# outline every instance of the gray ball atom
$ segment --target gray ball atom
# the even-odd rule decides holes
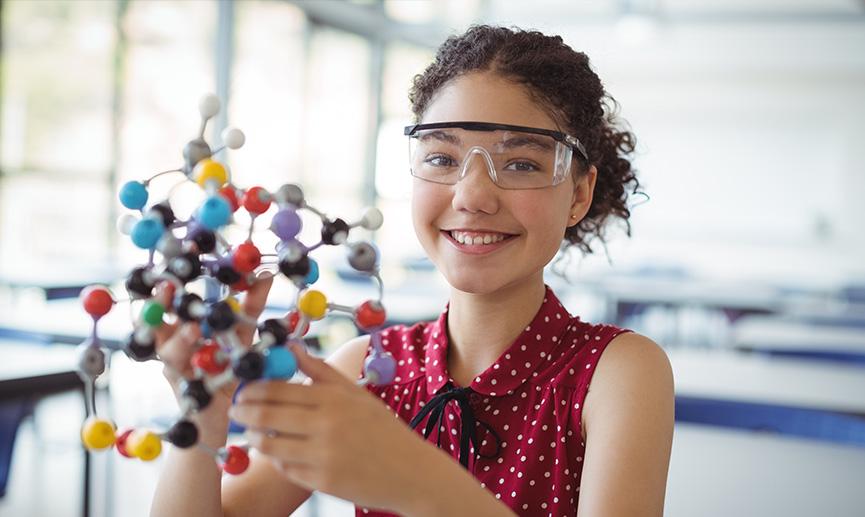
[[[157,244],[157,249],[167,260],[178,256],[183,253],[183,245],[182,241],[167,231],[160,239]]]
[[[362,241],[361,243],[351,244],[348,259],[350,265],[355,269],[362,272],[372,273],[377,269],[378,254],[375,248],[370,244]]]
[[[292,184],[285,184],[280,187],[275,197],[279,203],[288,203],[297,207],[304,207],[304,194],[302,190],[298,185]]]
[[[91,379],[95,379],[105,371],[105,353],[98,347],[90,343],[85,343],[79,347],[78,358],[78,370]]]
[[[197,138],[187,143],[183,150],[184,164],[183,171],[187,176],[191,174],[196,164],[203,159],[210,158],[212,155],[212,151],[209,145],[201,138]]]

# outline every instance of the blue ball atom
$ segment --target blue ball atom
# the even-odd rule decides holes
[[[136,181],[129,181],[122,186],[119,193],[119,200],[124,207],[134,210],[139,210],[143,208],[148,200],[149,194],[146,187],[143,183]]]
[[[288,379],[294,376],[297,370],[297,362],[293,353],[284,346],[279,345],[269,348],[265,356],[265,365],[263,377],[270,379]]]
[[[228,202],[221,195],[213,195],[208,198],[198,210],[197,215],[197,219],[201,225],[211,231],[216,230],[225,225],[229,222],[231,215],[231,208]]]
[[[144,249],[154,249],[157,243],[163,234],[165,229],[161,221],[152,217],[145,217],[134,225],[130,234],[133,243],[138,247]]]
[[[305,278],[304,282],[308,285],[314,284],[319,278],[319,268],[317,262],[313,259],[309,257],[309,272]]]

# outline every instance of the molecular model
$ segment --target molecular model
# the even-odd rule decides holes
[[[364,365],[364,375],[360,383],[385,384],[392,381],[396,369],[393,357],[382,349],[377,332],[387,317],[381,301],[383,291],[377,249],[367,242],[348,242],[351,228],[379,229],[383,220],[380,211],[370,207],[356,223],[350,224],[341,219],[330,219],[307,203],[301,188],[290,183],[272,193],[257,185],[243,190],[232,183],[227,167],[212,157],[224,148],[239,149],[246,140],[239,128],[227,128],[222,134],[224,147],[213,151],[203,137],[208,120],[219,112],[220,100],[214,95],[204,96],[199,103],[201,119],[200,134],[183,148],[184,165],[179,169],[161,172],[142,182],[131,181],[121,187],[118,198],[124,207],[140,212],[140,218],[129,213],[121,217],[117,226],[139,248],[150,251],[147,263],[134,268],[124,281],[130,300],[143,304],[121,349],[135,361],[158,360],[155,333],[167,313],[174,313],[179,322],[199,322],[203,336],[193,353],[189,370],[180,387],[179,403],[182,415],[177,422],[164,432],[131,428],[118,432],[112,422],[96,415],[95,382],[105,370],[107,349],[98,336],[98,322],[118,302],[104,286],[90,286],[81,293],[81,303],[93,319],[92,335],[80,345],[79,371],[85,383],[88,413],[81,432],[83,443],[90,451],[115,447],[121,455],[151,461],[161,454],[163,439],[179,448],[200,447],[209,452],[226,473],[239,474],[248,468],[248,446],[234,445],[213,450],[198,442],[199,431],[189,416],[208,406],[217,390],[233,382],[261,379],[290,379],[297,371],[296,359],[287,345],[292,342],[302,344],[310,323],[334,312],[349,313],[359,328],[370,333],[372,349]],[[354,307],[329,302],[322,292],[308,288],[319,278],[319,267],[309,253],[324,245],[346,245],[349,265],[376,280],[379,296]],[[298,288],[293,306],[286,316],[258,322],[246,314],[233,294],[250,289],[257,272],[275,267]],[[155,177],[171,173],[184,174],[183,182],[195,182],[207,195],[203,203],[186,221],[176,218],[168,199],[148,206],[148,185]],[[280,239],[274,254],[262,254],[252,240],[255,221],[275,204],[277,209],[268,228]],[[232,246],[221,231],[233,223],[233,214],[242,208],[252,217],[245,242]],[[299,210],[308,210],[321,219],[321,240],[308,247],[297,239],[302,226]],[[257,325],[258,339],[250,346],[243,346],[236,331],[239,323]],[[204,298],[186,289],[188,284],[201,278],[209,289]]]

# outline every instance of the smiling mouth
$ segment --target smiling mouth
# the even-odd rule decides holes
[[[515,235],[495,232],[479,231],[449,230],[451,231],[445,231],[452,239],[460,244],[467,245],[489,245],[496,244],[516,236]]]

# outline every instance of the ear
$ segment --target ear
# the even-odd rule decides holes
[[[598,172],[595,166],[591,165],[586,173],[582,174],[576,179],[574,187],[567,226],[571,227],[579,223],[585,216],[591,205]]]

